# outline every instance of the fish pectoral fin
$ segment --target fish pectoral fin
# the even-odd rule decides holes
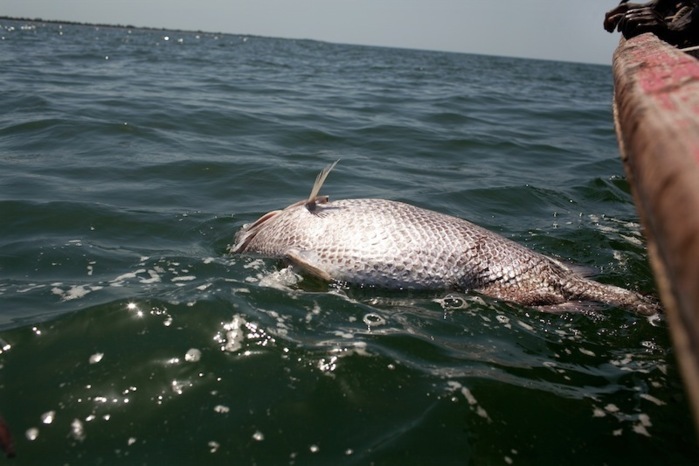
[[[284,258],[294,266],[311,275],[326,281],[332,281],[333,279],[329,273],[321,268],[318,264],[317,257],[314,252],[306,250],[290,249],[285,252]]]

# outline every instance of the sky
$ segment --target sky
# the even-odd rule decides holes
[[[604,13],[618,4],[618,0],[1,0],[0,16],[5,16],[177,29],[317,40],[339,43],[396,47],[604,64],[611,64],[613,52],[619,40],[619,34],[608,34],[602,27]]]

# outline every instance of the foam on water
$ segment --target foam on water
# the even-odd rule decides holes
[[[305,276],[277,261],[227,256],[235,231],[264,213],[306,198],[319,168],[342,156],[344,169],[335,173],[327,192],[332,198],[375,197],[400,200],[474,221],[541,252],[593,270],[598,280],[655,294],[640,227],[618,155],[611,112],[612,83],[610,67],[216,34],[45,24],[1,21],[2,109],[0,116],[0,297],[0,412],[14,433],[19,458],[28,464],[85,462],[185,464],[429,464],[535,464],[696,463],[697,448],[665,320],[641,318],[613,309],[535,311],[470,293],[413,294],[327,285]]]

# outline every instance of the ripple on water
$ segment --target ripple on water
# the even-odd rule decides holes
[[[537,312],[472,294],[392,293],[330,285],[304,277],[274,261],[227,256],[236,229],[262,214],[307,197],[318,169],[341,156],[343,165],[327,187],[332,198],[377,197],[401,200],[472,220],[546,254],[594,269],[602,281],[653,293],[654,285],[632,199],[619,161],[609,100],[613,90],[608,67],[230,35],[34,23],[0,21],[3,50],[0,174],[0,258],[0,412],[13,432],[19,458],[28,464],[88,462],[175,464],[401,464],[416,463],[548,464],[695,463],[697,447],[666,324],[606,308],[554,314]]]

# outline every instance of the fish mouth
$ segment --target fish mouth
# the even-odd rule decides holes
[[[232,254],[244,252],[248,245],[262,228],[267,221],[277,216],[283,210],[275,210],[265,214],[253,223],[244,225],[234,238],[234,244],[229,250]]]

